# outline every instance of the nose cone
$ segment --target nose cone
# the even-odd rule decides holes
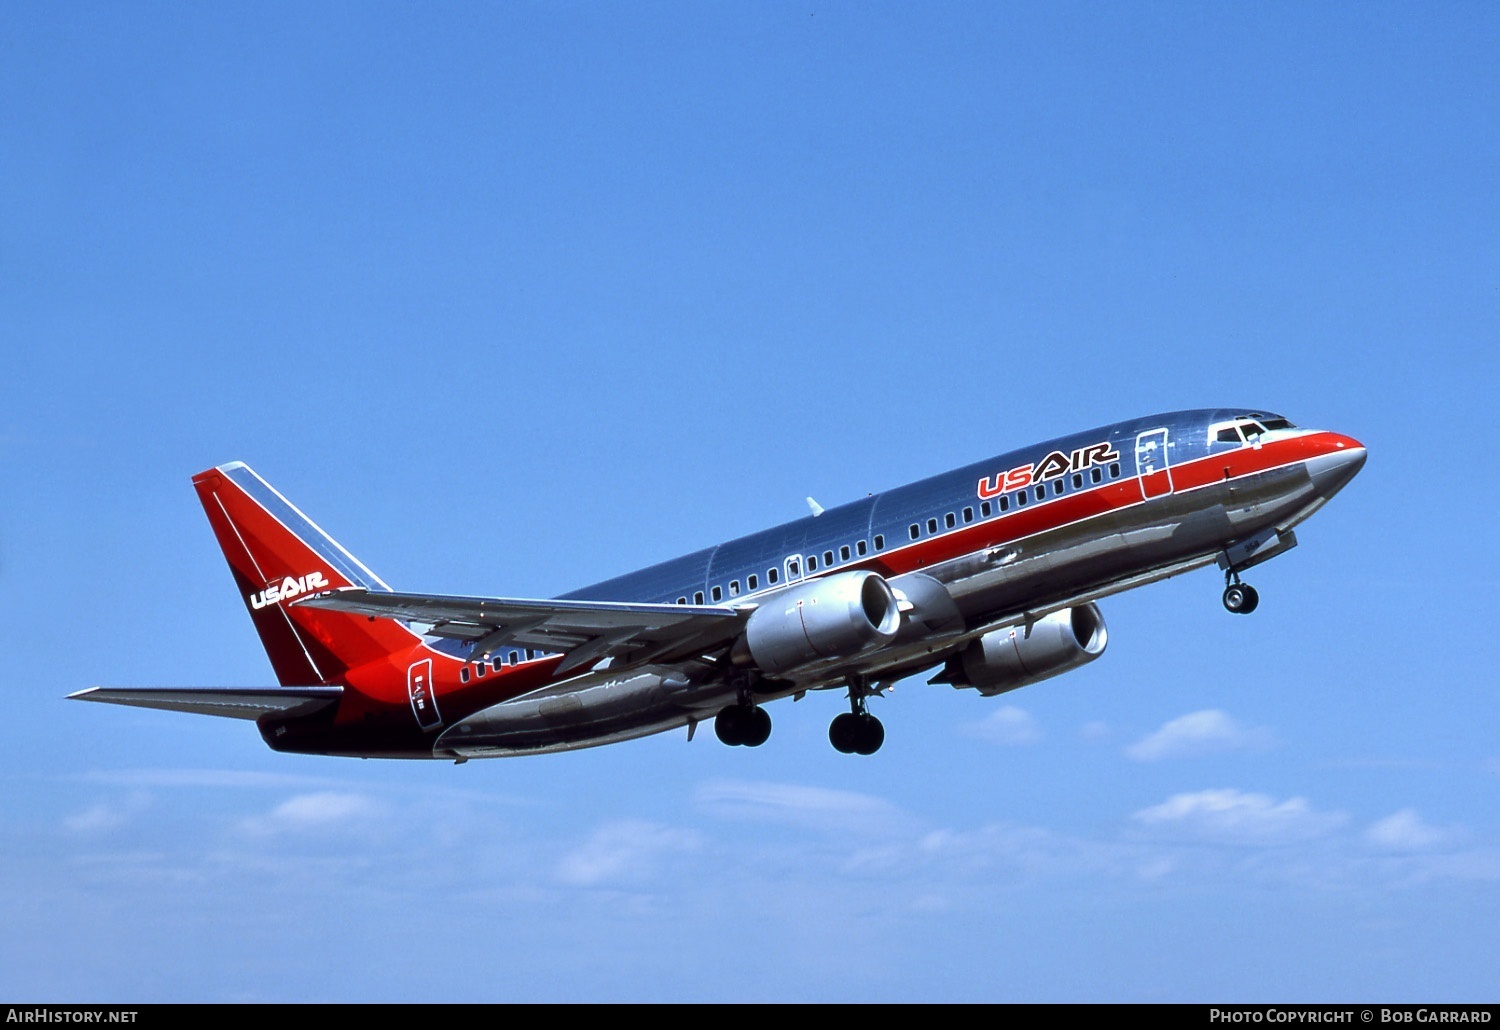
[[[1361,443],[1351,437],[1330,433],[1329,447],[1307,464],[1319,494],[1326,499],[1331,497],[1351,481],[1364,465],[1367,457],[1367,450]]]

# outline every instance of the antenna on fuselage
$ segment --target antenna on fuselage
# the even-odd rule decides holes
[[[824,508],[809,495],[805,500],[811,510],[813,517],[817,517],[824,513]]]

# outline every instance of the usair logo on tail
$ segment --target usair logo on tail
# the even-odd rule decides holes
[[[269,605],[294,598],[309,591],[329,586],[322,573],[314,571],[297,578],[287,576],[279,583],[269,583],[260,593],[249,596],[249,602],[252,608],[257,610]]]

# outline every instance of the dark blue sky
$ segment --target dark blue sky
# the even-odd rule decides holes
[[[1499,16],[1491,4],[905,4],[67,5],[21,2],[0,7],[0,475],[0,614],[13,660],[1,680],[0,995],[42,1000],[1493,1000],[1500,991],[1500,754],[1490,598],[1497,557],[1492,413],[1500,323]],[[187,481],[203,467],[244,459],[397,589],[545,597],[803,514],[807,493],[829,506],[1033,441],[1157,410],[1259,405],[1366,442],[1366,471],[1254,579],[1263,603],[1251,619],[1227,617],[1211,570],[1107,600],[1110,652],[1085,670],[995,700],[910,680],[878,702],[888,744],[863,762],[827,747],[833,695],[775,704],[776,735],[754,752],[671,735],[589,752],[457,766],[278,757],[243,723],[63,702],[87,685],[265,684],[272,676]]]

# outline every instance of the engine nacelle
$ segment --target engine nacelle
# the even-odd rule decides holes
[[[1102,615],[1096,605],[1090,603],[1052,613],[1033,624],[1028,634],[1023,626],[993,631],[971,642],[958,657],[950,661],[938,681],[950,682],[957,687],[971,686],[985,696],[992,696],[1035,683],[1089,663],[1104,652],[1107,642],[1107,630]]]
[[[848,658],[863,651],[890,643],[895,638],[901,619],[897,601],[887,581],[872,571],[851,571],[805,582],[766,599],[749,619],[735,657],[752,662],[760,671],[773,676],[822,660]]]

